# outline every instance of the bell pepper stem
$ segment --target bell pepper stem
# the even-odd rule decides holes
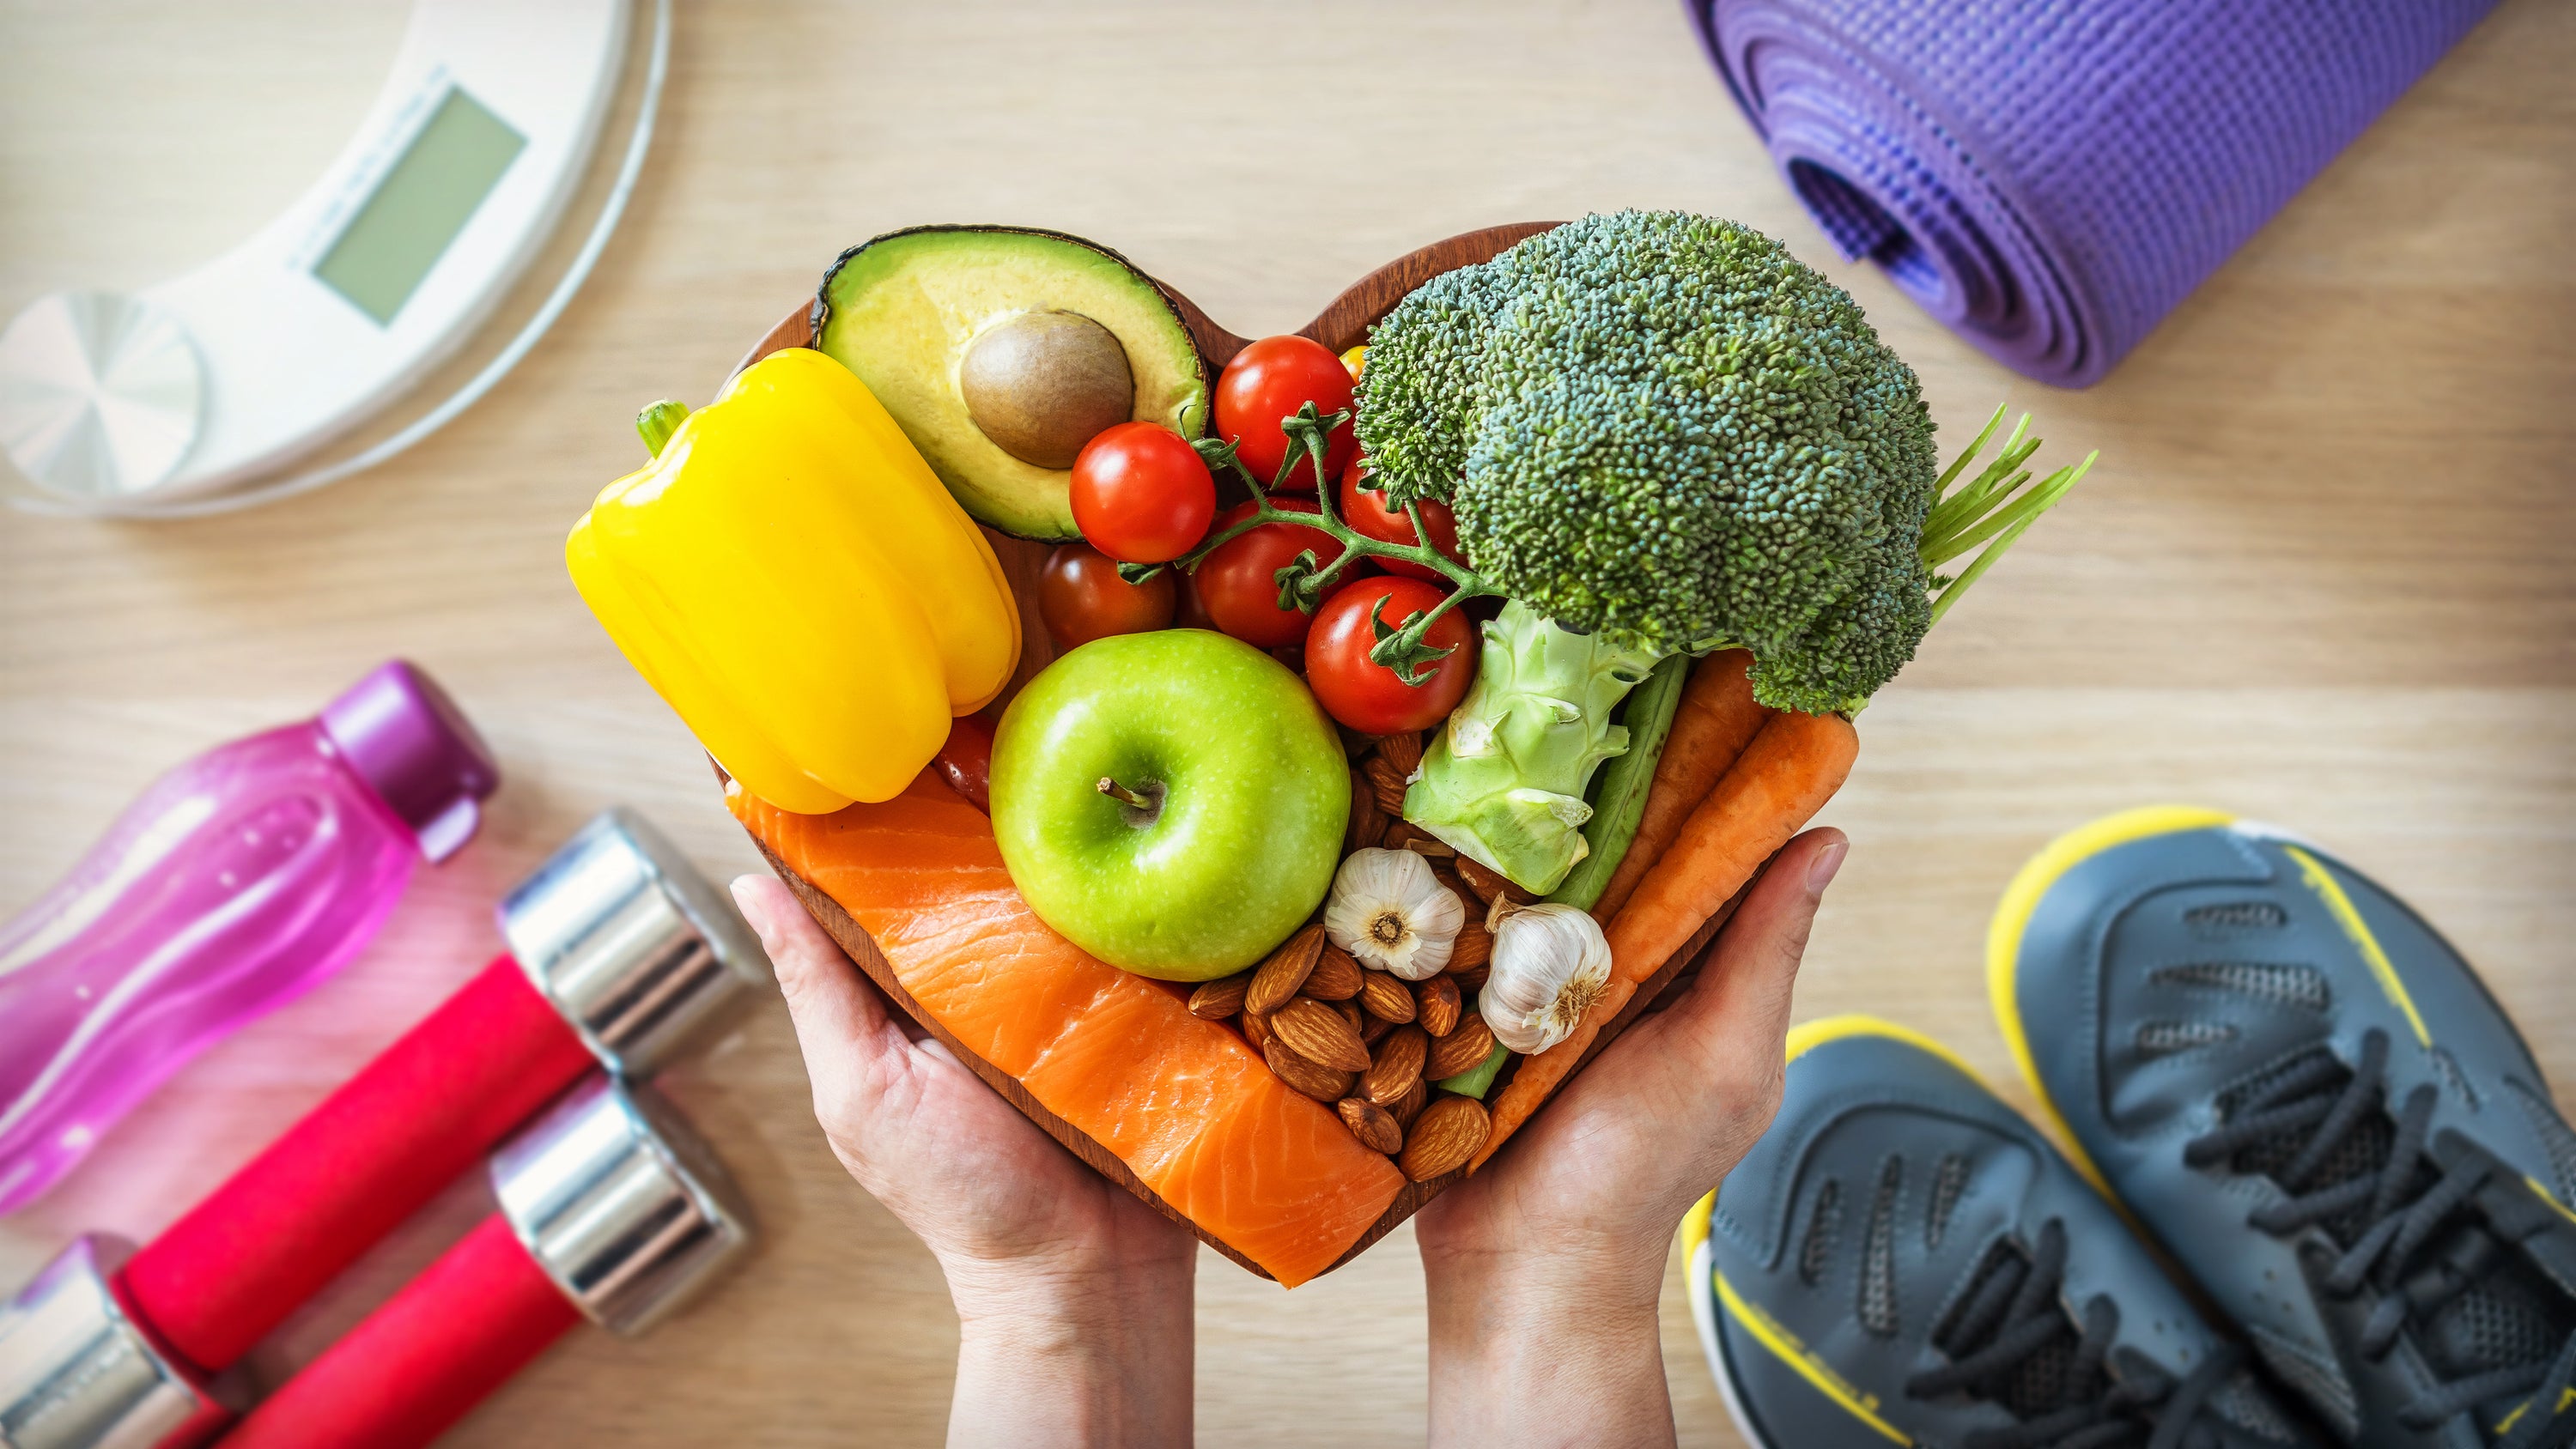
[[[651,454],[657,456],[692,410],[684,403],[667,399],[650,405],[638,413],[635,427]]]

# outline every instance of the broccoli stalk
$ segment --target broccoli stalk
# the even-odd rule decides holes
[[[1421,768],[1404,799],[1404,819],[1540,895],[1554,889],[1590,849],[1581,829],[1593,812],[1584,795],[1597,765],[1628,750],[1629,730],[1610,721],[1620,700],[1656,666],[1661,651],[1612,643],[1605,636],[1578,634],[1550,622],[1517,600],[1483,626],[1478,675],[1458,709],[1426,746]]]

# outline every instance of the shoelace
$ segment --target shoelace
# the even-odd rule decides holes
[[[2202,1405],[2240,1365],[2240,1353],[2226,1347],[2180,1381],[2138,1360],[2127,1363],[2115,1381],[2105,1366],[2119,1323],[2117,1305],[2098,1296],[2085,1307],[2080,1327],[2063,1310],[2059,1296],[2069,1244],[2061,1219],[2045,1222],[2030,1260],[2009,1253],[1935,1342],[1953,1357],[1949,1365],[1914,1376],[1904,1387],[1909,1396],[1926,1399],[1961,1391],[1996,1400],[2013,1375],[2036,1356],[2073,1338],[2073,1353],[2055,1402],[2016,1426],[1970,1434],[1965,1449],[2099,1449],[2139,1444],[2146,1449],[2217,1449],[2217,1434],[2198,1419]]]
[[[2214,1167],[2243,1150],[2313,1127],[2313,1133],[2291,1161],[2270,1174],[2289,1197],[2250,1213],[2249,1225],[2279,1237],[2360,1210],[2364,1224],[2324,1281],[2325,1291],[2347,1297],[2373,1285],[2383,1293],[2364,1326],[2359,1347],[2376,1361],[2392,1349],[2410,1318],[2423,1321],[2481,1280],[2505,1250],[2497,1238],[2458,1213],[2496,1169],[2492,1160],[2475,1154],[2433,1177],[2423,1156],[2438,1095],[2432,1084],[2419,1085],[2392,1116],[2396,1132],[2385,1164],[2377,1170],[2304,1195],[2298,1191],[2385,1102],[2389,1037],[2375,1029],[2364,1036],[2360,1063],[2339,1087],[2340,1063],[2323,1053],[2295,1068],[2245,1104],[2227,1124],[2186,1144],[2184,1159],[2189,1167]],[[2488,1401],[2518,1394],[2527,1400],[2496,1449],[2532,1449],[2570,1441],[2556,1406],[2576,1385],[2576,1334],[2554,1355],[2451,1380],[2416,1396],[2398,1415],[2407,1427],[2427,1431]],[[2427,1272],[2406,1273],[2413,1258],[2447,1226],[2444,1250]]]

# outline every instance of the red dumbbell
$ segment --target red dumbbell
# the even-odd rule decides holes
[[[508,1132],[596,1065],[641,1079],[681,1053],[770,974],[766,958],[727,900],[642,818],[617,807],[594,819],[500,905],[501,932],[509,949],[158,1238],[118,1266],[121,1245],[95,1237],[74,1244],[0,1312],[0,1419],[21,1442],[134,1445],[170,1449],[197,1443],[230,1416],[208,1384],[332,1278],[494,1147]],[[96,1427],[34,1438],[35,1424]]]
[[[752,1223],[722,1166],[676,1113],[648,1091],[595,1077],[506,1144],[490,1163],[499,1210],[245,1417],[217,1449],[415,1449],[428,1443],[585,1317],[624,1335],[648,1329],[735,1260],[752,1241]]]

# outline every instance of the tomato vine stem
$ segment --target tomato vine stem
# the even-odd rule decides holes
[[[1240,459],[1237,441],[1198,439],[1192,445],[1212,469],[1231,469],[1250,493],[1255,509],[1251,515],[1210,536],[1169,566],[1193,574],[1209,554],[1253,529],[1269,524],[1287,524],[1321,531],[1343,546],[1339,556],[1325,565],[1310,548],[1275,573],[1280,606],[1312,615],[1328,585],[1358,558],[1409,562],[1450,581],[1453,590],[1430,610],[1418,610],[1393,628],[1373,618],[1380,637],[1368,656],[1410,686],[1422,686],[1433,677],[1428,667],[1453,651],[1424,643],[1428,631],[1441,617],[1469,599],[1501,593],[1479,575],[1421,540],[1429,537],[1416,502],[1404,505],[1417,542],[1411,545],[1391,543],[1358,532],[1337,515],[1325,466],[1331,434],[1351,418],[1349,409],[1322,416],[1310,400],[1280,422],[1282,430],[1295,446],[1267,487]],[[1315,513],[1279,507],[1271,500],[1301,463],[1310,461],[1318,482]],[[1157,567],[1121,566],[1120,575],[1133,584],[1150,577]]]

